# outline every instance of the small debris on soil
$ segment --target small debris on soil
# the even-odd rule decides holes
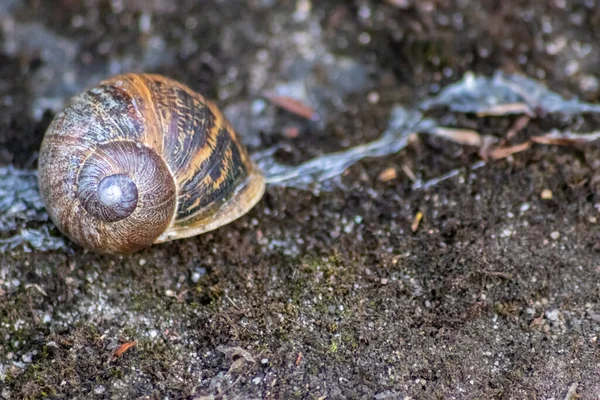
[[[121,344],[119,348],[113,353],[112,358],[115,359],[120,357],[127,351],[138,344],[134,341],[129,341],[122,344]]]
[[[599,398],[597,355],[600,312],[598,298],[600,235],[600,150],[598,146],[600,85],[596,75],[600,59],[598,8],[594,1],[447,2],[427,0],[336,1],[209,0],[198,2],[68,0],[52,1],[0,0],[0,396],[5,399],[54,398],[325,398],[329,399],[480,398]],[[217,102],[258,161],[268,170],[271,183],[263,199],[245,217],[209,234],[156,246],[129,256],[114,257],[89,253],[64,239],[49,222],[37,194],[35,167],[40,143],[47,125],[70,96],[110,74],[142,70],[175,77]],[[296,100],[319,115],[317,121],[288,112],[264,99],[264,93]],[[123,345],[122,337],[138,343],[113,361],[110,356]],[[482,160],[480,153],[504,148],[501,158]],[[390,166],[397,172],[393,180],[377,179]],[[448,138],[433,134],[440,127],[453,130]],[[414,230],[417,212],[424,215]]]

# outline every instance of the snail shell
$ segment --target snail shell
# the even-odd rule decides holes
[[[80,246],[103,253],[130,253],[157,243],[189,237],[213,230],[242,216],[259,201],[265,191],[265,179],[248,155],[228,121],[215,105],[183,84],[162,76],[150,74],[123,74],[106,80],[71,99],[64,109],[56,115],[44,136],[39,155],[39,187],[49,215],[60,231]]]

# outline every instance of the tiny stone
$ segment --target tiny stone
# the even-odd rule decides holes
[[[376,104],[379,102],[380,98],[380,96],[378,92],[373,91],[369,93],[368,92],[367,98],[368,102],[372,104]]]
[[[359,8],[358,13],[361,18],[366,19],[371,17],[371,10],[368,6],[364,5]]]
[[[197,283],[201,277],[200,273],[198,272],[193,272],[191,278],[191,279],[193,283]]]
[[[388,281],[389,282],[388,278],[382,278],[380,282],[381,282],[382,285],[387,285]]]
[[[261,362],[264,366],[264,364],[268,364],[269,360],[268,358],[263,358],[262,360],[261,358]]]
[[[553,195],[552,191],[548,189],[543,189],[541,193],[541,198],[545,200],[547,200],[552,199]]]
[[[263,100],[256,100],[252,102],[251,107],[251,113],[254,115],[258,115],[263,112],[267,105],[267,103]]]
[[[512,231],[509,229],[504,229],[501,234],[500,236],[503,237],[510,237],[512,235]]]
[[[22,370],[26,368],[26,364],[22,362],[14,361],[13,364],[14,367]]]
[[[78,28],[83,26],[85,23],[85,19],[83,16],[79,15],[76,15],[72,18],[71,23],[74,28]]]
[[[27,353],[22,356],[22,361],[26,363],[31,363],[32,361],[32,355],[31,353]]]
[[[261,382],[261,378],[259,377],[255,377],[252,381],[253,384],[257,385]]]
[[[142,258],[139,261],[139,265],[142,266],[143,266],[147,263],[146,259]]]
[[[151,15],[149,14],[145,13],[141,15],[139,22],[139,28],[140,32],[144,33],[148,33],[150,31],[151,27]]]
[[[579,72],[580,68],[580,66],[578,62],[574,60],[570,60],[567,64],[565,68],[565,72],[568,76],[572,76]]]
[[[523,203],[520,207],[520,212],[523,213],[529,210],[530,208],[530,204],[528,203]]]
[[[579,86],[582,91],[586,91],[591,92],[597,91],[599,87],[600,86],[597,78],[596,78],[592,75],[585,75],[580,79]]]
[[[149,336],[153,339],[157,337],[158,333],[156,330],[150,330],[149,332]]]
[[[93,391],[94,391],[94,394],[98,394],[99,395],[104,393],[106,389],[104,386],[100,385],[98,386],[96,386]]]
[[[556,231],[552,231],[554,232],[551,232],[550,236],[553,240],[557,240],[560,236],[560,233]]]
[[[392,180],[396,178],[397,176],[397,172],[395,168],[393,167],[389,167],[380,172],[378,176],[378,180],[382,182],[387,182]]]
[[[359,42],[360,43],[364,45],[369,44],[370,40],[371,42],[371,38],[370,34],[364,32],[360,34],[358,38]]]
[[[547,319],[551,320],[552,321],[557,321],[559,318],[559,311],[556,309],[550,311],[547,311],[545,314]]]

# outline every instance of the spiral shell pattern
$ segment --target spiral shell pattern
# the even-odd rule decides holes
[[[50,217],[64,234],[83,247],[104,253],[126,253],[139,250],[152,244],[196,235],[215,229],[240,217],[258,202],[264,191],[264,178],[250,159],[229,123],[214,104],[184,85],[166,77],[150,74],[123,74],[104,81],[73,98],[51,123],[42,143],[38,165],[40,190]]]

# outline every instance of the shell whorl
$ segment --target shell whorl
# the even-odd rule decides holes
[[[83,247],[106,253],[128,253],[160,242],[192,236],[215,229],[240,217],[256,204],[264,192],[265,183],[262,175],[251,161],[227,120],[213,103],[184,85],[162,76],[149,74],[125,74],[103,81],[72,99],[54,119],[44,137],[39,158],[39,179],[40,189],[51,219],[64,234]]]

